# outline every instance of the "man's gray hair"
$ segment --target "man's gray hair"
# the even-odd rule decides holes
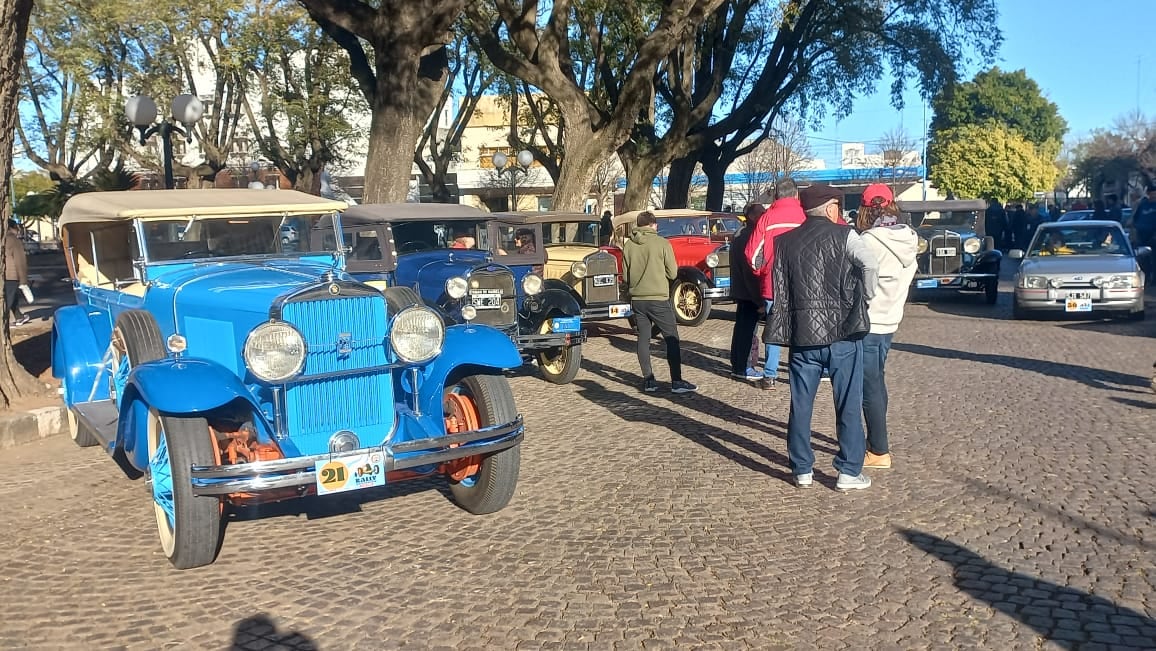
[[[776,182],[774,190],[777,199],[798,197],[798,186],[792,178],[786,177]]]

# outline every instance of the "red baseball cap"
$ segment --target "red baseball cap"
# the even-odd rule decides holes
[[[886,184],[878,183],[874,183],[866,187],[862,195],[862,205],[867,206],[872,204],[873,200],[877,198],[881,199],[880,205],[885,206],[893,202],[894,198],[892,190]]]

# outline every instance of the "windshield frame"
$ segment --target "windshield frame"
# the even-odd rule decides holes
[[[1074,220],[1070,222],[1055,222],[1066,226],[1057,225],[1038,228],[1024,254],[1024,258],[1041,259],[1057,259],[1102,257],[1120,257],[1135,258],[1135,250],[1122,227],[1106,225],[1088,226],[1086,220]],[[1103,251],[1093,252],[1079,252],[1041,255],[1042,244],[1052,232],[1068,230],[1080,230],[1089,231],[1098,229],[1102,230],[1107,229],[1113,232],[1114,237],[1119,237],[1122,244],[1121,251],[1115,253]]]
[[[181,235],[187,234],[192,227],[234,220],[277,220],[275,231],[277,241],[280,246],[281,231],[287,220],[311,220],[305,232],[298,226],[297,242],[309,242],[309,248],[319,247],[316,233],[327,228],[335,233],[339,223],[339,215],[335,212],[305,214],[281,214],[197,217],[134,219],[133,224],[135,251],[134,259],[145,268],[211,262],[218,262],[239,260],[290,259],[329,256],[336,262],[345,256],[342,246],[331,250],[321,249],[315,250],[282,251],[261,253],[244,253],[233,255],[216,255],[167,259],[156,259],[153,253],[158,242],[150,242],[147,227],[158,224],[185,224],[180,229]]]

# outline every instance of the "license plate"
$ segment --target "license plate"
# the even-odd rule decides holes
[[[622,318],[632,316],[632,307],[628,304],[617,304],[609,306],[609,318]]]
[[[919,279],[916,286],[921,289],[932,288],[938,287],[938,279]]]
[[[322,495],[381,486],[385,485],[386,476],[383,452],[373,451],[364,453],[333,457],[315,462],[315,481],[318,495]]]
[[[604,275],[597,275],[593,277],[593,286],[600,287],[610,286],[615,284],[615,276],[612,274],[606,274]]]
[[[1092,312],[1092,300],[1087,298],[1068,298],[1065,305],[1065,312]]]
[[[502,303],[502,295],[500,291],[486,290],[476,290],[470,293],[472,304],[479,309],[493,309],[500,308]]]
[[[718,288],[729,288],[731,285],[731,277],[721,277],[715,279],[715,286]]]
[[[950,257],[956,255],[956,249],[953,247],[948,247],[944,248],[935,248],[935,256],[940,257]]]
[[[581,328],[581,321],[580,317],[569,317],[555,318],[551,320],[551,328],[554,333],[562,332],[578,332]]]
[[[1092,297],[1090,292],[1068,292],[1066,297],[1068,300],[1091,299]]]

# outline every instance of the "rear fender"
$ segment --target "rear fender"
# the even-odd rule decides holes
[[[421,371],[422,381],[419,399],[424,414],[442,414],[443,393],[442,389],[450,378],[463,374],[478,373],[500,374],[504,370],[520,367],[523,361],[517,347],[511,339],[500,331],[486,326],[470,325],[454,325],[446,328],[446,337],[443,352]],[[407,378],[403,376],[403,384],[407,390],[412,391]]]
[[[239,399],[251,405],[256,419],[263,420],[262,412],[249,391],[233,372],[214,362],[195,358],[173,359],[167,358],[141,364],[132,370],[127,380],[117,435],[119,447],[123,448],[127,459],[138,469],[143,470],[147,467],[147,433],[148,413],[151,408],[168,415],[199,416]],[[263,422],[256,425],[267,432],[272,429],[268,423]]]
[[[102,400],[110,398],[108,382],[98,382],[104,351],[97,341],[85,306],[66,306],[55,311],[51,340],[52,376],[62,380],[66,390],[64,400],[66,405],[93,400]]]

